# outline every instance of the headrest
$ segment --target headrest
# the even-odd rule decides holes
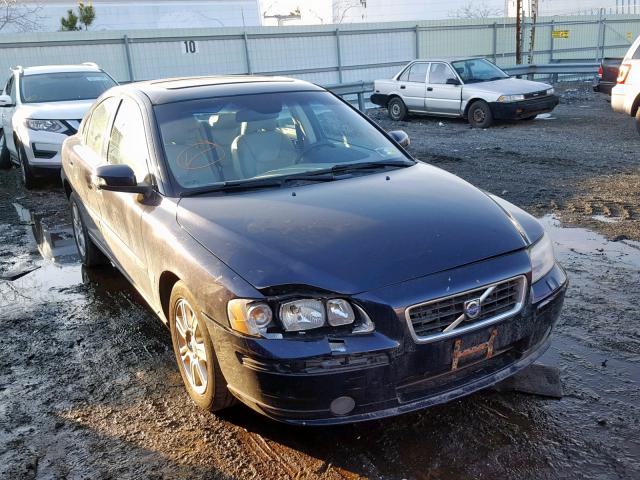
[[[266,113],[255,110],[247,109],[242,109],[237,112],[235,116],[236,123],[261,121],[265,120],[274,119],[278,118],[279,112],[268,112]]]
[[[267,131],[272,131],[276,130],[278,125],[277,123],[277,119],[278,118],[275,117],[262,120],[250,121],[246,123],[246,128],[244,133],[250,133],[262,130]]]
[[[217,129],[239,129],[239,124],[236,120],[236,114],[232,112],[226,112],[212,115],[209,119],[209,125]]]

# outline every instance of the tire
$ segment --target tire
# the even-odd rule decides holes
[[[493,121],[493,116],[490,108],[488,104],[482,100],[478,100],[473,103],[470,107],[468,113],[468,120],[471,126],[475,128],[487,128],[492,125]]]
[[[97,247],[88,234],[87,228],[81,214],[81,207],[79,199],[75,192],[72,192],[70,196],[70,203],[72,218],[72,224],[74,237],[80,258],[83,265],[89,268],[100,266],[107,263],[107,258]]]
[[[392,120],[397,121],[404,121],[407,117],[407,109],[403,101],[398,97],[394,97],[388,102],[387,107],[389,116]]]
[[[0,130],[0,169],[7,169],[11,168],[11,160],[3,130]]]
[[[182,281],[178,281],[173,287],[170,299],[169,324],[174,352],[183,382],[188,393],[192,400],[201,408],[212,412],[221,410],[233,405],[236,401],[227,388],[225,380],[223,376],[205,323],[200,314],[200,309],[193,295]]]
[[[636,113],[635,120],[636,129],[639,135],[640,133],[640,109],[639,107]]]
[[[16,144],[18,153],[19,166],[21,171],[22,180],[24,185],[26,189],[31,190],[37,186],[37,179],[34,174],[33,171],[28,162],[27,156],[23,146],[19,144]]]

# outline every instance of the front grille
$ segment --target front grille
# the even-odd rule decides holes
[[[524,276],[520,276],[450,296],[426,302],[407,308],[406,317],[415,340],[419,342],[426,342],[456,335],[485,326],[517,313],[522,307],[525,292],[526,280]],[[472,318],[464,308],[468,303],[481,299],[478,315]],[[463,317],[457,326],[444,332],[450,325],[459,319]]]
[[[524,98],[526,99],[530,99],[543,97],[547,95],[546,90],[540,90],[542,91],[533,92],[525,94],[524,93]]]

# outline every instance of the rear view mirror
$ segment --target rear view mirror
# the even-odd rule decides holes
[[[147,194],[151,192],[151,187],[147,185],[138,185],[134,172],[128,165],[118,164],[116,165],[103,165],[97,168],[95,175],[97,188],[101,190],[128,193],[134,193]]]
[[[395,140],[398,144],[404,148],[408,147],[410,144],[410,139],[408,135],[405,131],[399,130],[395,130],[397,131],[392,131],[388,132],[389,136]]]
[[[449,78],[446,80],[446,84],[449,85],[459,85],[461,84],[459,80],[455,78]]]
[[[0,107],[9,107],[14,106],[12,98],[8,95],[0,95]]]

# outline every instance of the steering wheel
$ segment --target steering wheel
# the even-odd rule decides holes
[[[334,148],[336,148],[334,144],[326,140],[322,140],[324,141],[317,142],[303,150],[298,156],[295,161],[294,164],[305,163],[300,161],[304,158],[304,156],[314,150],[324,146],[328,146]]]

